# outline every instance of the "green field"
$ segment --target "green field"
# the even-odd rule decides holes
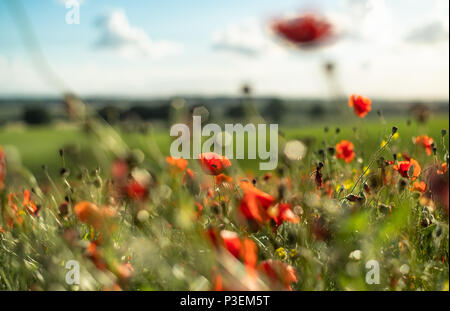
[[[108,166],[111,158],[103,159],[98,149],[98,145],[101,141],[94,136],[89,134],[79,126],[73,125],[51,125],[34,127],[6,128],[0,129],[0,145],[15,155],[14,161],[19,161],[35,175],[38,179],[44,176],[41,166],[46,165],[51,175],[57,174],[61,167],[61,161],[58,150],[62,148],[66,149],[66,165],[70,166],[70,160],[78,163],[82,162],[89,167],[99,160],[105,170]],[[299,139],[308,146],[308,154],[305,160],[310,160],[312,153],[323,147],[334,145],[337,141],[353,137],[355,130],[359,139],[354,142],[357,154],[365,160],[377,149],[383,138],[390,134],[392,126],[397,126],[399,130],[399,137],[392,146],[392,153],[397,153],[409,146],[413,145],[412,137],[421,134],[426,134],[434,138],[438,143],[438,148],[441,148],[441,129],[448,129],[448,118],[441,116],[435,116],[425,125],[413,121],[409,125],[406,118],[391,120],[366,120],[363,127],[361,122],[348,123],[344,126],[333,124],[318,126],[280,128],[279,144],[291,139]],[[169,135],[169,129],[157,128],[146,134],[136,133],[124,133],[116,128],[116,130],[131,149],[139,148],[143,152],[150,163],[154,163],[153,159],[169,155],[170,145],[172,139]],[[239,160],[240,167],[245,170],[257,170],[259,161],[255,160]],[[389,151],[385,151],[385,157],[389,157]],[[328,126],[328,133],[323,129]],[[339,134],[335,129],[339,127]],[[448,139],[446,143],[448,149]]]

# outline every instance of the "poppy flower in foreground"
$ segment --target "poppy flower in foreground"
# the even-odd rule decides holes
[[[174,158],[170,156],[166,156],[166,161],[174,170],[179,171],[184,171],[188,164],[187,160],[182,158]]]
[[[426,183],[422,181],[423,182],[414,182],[413,186],[412,187],[411,191],[417,191],[423,193],[426,191]]]
[[[269,216],[266,211],[275,200],[272,196],[258,189],[248,182],[241,182],[241,187],[244,191],[244,196],[240,203],[240,208],[241,212],[244,216],[247,219],[256,221],[260,223],[263,223],[269,220]]]
[[[396,172],[397,170],[401,176],[405,178],[409,178],[414,181],[419,176],[421,172],[421,168],[418,162],[412,158],[408,159],[410,160],[405,161],[401,161],[394,165],[393,168]]]
[[[331,23],[326,20],[325,18],[316,14],[308,13],[291,18],[282,18],[274,21],[271,26],[272,30],[279,36],[290,43],[302,47],[313,47],[321,44],[333,37],[334,33],[334,29]]]
[[[247,238],[241,239],[237,233],[230,231],[226,230],[222,230],[218,233],[216,229],[208,229],[208,235],[211,241],[216,248],[223,247],[232,255],[237,259],[242,259],[247,268],[251,270],[254,268],[257,262],[257,246],[251,239]]]
[[[114,212],[111,208],[105,207],[100,208],[96,205],[90,202],[86,201],[82,201],[75,205],[74,212],[78,219],[82,222],[88,224],[92,226],[96,229],[101,229],[105,222],[107,218],[115,216]]]
[[[432,138],[426,135],[422,135],[417,137],[416,136],[415,143],[416,145],[420,145],[425,148],[427,155],[431,155],[432,153],[432,145],[434,142]]]
[[[227,157],[219,155],[219,154],[211,152],[201,153],[199,160],[202,168],[206,174],[211,175],[218,175],[222,173],[227,168],[231,166],[231,162],[230,161]]]
[[[6,156],[3,152],[1,146],[0,147],[0,190],[3,189],[4,185],[4,181],[6,176]]]
[[[353,108],[356,115],[361,118],[366,117],[367,113],[371,111],[371,105],[372,103],[370,99],[366,97],[359,95],[352,94],[348,102],[349,107]]]
[[[299,223],[300,219],[297,215],[295,215],[291,208],[290,204],[285,203],[281,203],[270,209],[269,208],[268,213],[274,221],[276,225],[277,229],[284,221],[295,223]]]
[[[267,260],[262,262],[258,265],[258,269],[262,274],[266,275],[273,285],[277,286],[282,289],[288,290],[292,290],[292,284],[298,282],[297,274],[294,267],[283,262],[275,260]]]
[[[335,145],[336,153],[336,158],[345,160],[346,163],[350,163],[355,157],[354,147],[353,143],[347,140],[342,140],[342,141]]]

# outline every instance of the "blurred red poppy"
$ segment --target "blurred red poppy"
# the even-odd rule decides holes
[[[267,208],[273,203],[275,199],[270,195],[258,189],[248,182],[241,182],[241,187],[244,191],[244,196],[240,203],[240,209],[242,213],[246,219],[254,220],[260,223],[263,223],[270,219],[267,213]]]
[[[424,182],[414,182],[412,187],[411,190],[412,191],[417,191],[423,193],[426,191],[426,183]]]
[[[6,175],[6,156],[3,152],[1,146],[0,147],[0,190],[2,190],[4,186],[4,182]]]
[[[216,176],[215,177],[215,181],[216,185],[221,185],[223,183],[231,183],[233,182],[233,178],[224,174],[220,174]]]
[[[200,154],[200,158],[199,160],[202,168],[206,174],[213,175],[218,175],[222,173],[227,168],[231,166],[231,162],[230,161],[227,157],[219,155],[219,154],[211,152],[208,152]]]
[[[283,262],[276,260],[267,260],[262,262],[258,266],[258,271],[267,276],[271,282],[271,285],[283,289],[288,290],[292,290],[292,284],[298,282],[297,273],[293,267]]]
[[[396,172],[397,170],[401,176],[405,178],[409,178],[414,181],[419,176],[421,172],[421,168],[418,162],[412,158],[411,158],[407,161],[401,161],[394,165],[393,168]],[[412,166],[412,170],[411,172],[411,168]]]
[[[334,36],[334,29],[331,23],[321,16],[311,13],[308,13],[289,18],[281,18],[276,20],[272,23],[271,27],[276,34],[288,42],[299,47],[314,47],[319,45],[330,39]]]
[[[336,153],[336,158],[341,159],[343,159],[345,162],[350,163],[355,157],[354,147],[353,143],[347,140],[342,140],[342,141],[335,145]]]
[[[427,155],[431,155],[432,153],[432,146],[433,142],[434,142],[432,138],[426,135],[423,135],[416,137],[415,142],[416,145],[420,145],[425,148]]]
[[[352,94],[348,102],[349,107],[353,108],[356,115],[361,118],[366,117],[367,113],[371,111],[371,105],[372,103],[370,99],[366,97],[359,95]]]
[[[126,191],[129,197],[134,200],[140,201],[146,199],[148,195],[148,192],[146,187],[137,181],[133,179],[134,180],[130,180],[126,188]]]
[[[98,229],[102,226],[103,220],[103,214],[100,208],[96,205],[90,202],[86,201],[82,201],[75,205],[74,210],[75,215],[76,215],[81,222],[88,224],[92,226],[97,229]]]
[[[276,225],[277,229],[284,221],[295,223],[299,223],[300,219],[297,215],[295,215],[291,208],[290,204],[284,203],[280,203],[274,207],[269,209],[269,214],[274,221]]]
[[[39,210],[35,203],[31,200],[31,194],[29,190],[27,188],[24,192],[23,206],[33,215],[36,216]]]
[[[182,158],[174,158],[170,156],[167,156],[166,158],[166,162],[171,166],[173,170],[178,171],[184,171],[188,164],[187,160],[186,160]]]

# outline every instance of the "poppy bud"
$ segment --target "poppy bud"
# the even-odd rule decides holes
[[[369,185],[366,183],[364,183],[364,189],[370,196],[371,192]]]
[[[325,126],[324,131],[326,133],[328,133],[329,129],[328,126]]]
[[[336,134],[339,134],[340,132],[340,128],[336,128],[335,131]]]
[[[441,132],[442,137],[444,137],[446,134],[446,130],[444,129],[442,129]]]
[[[407,122],[407,126],[410,126],[411,124],[411,120],[408,119]]]
[[[334,156],[335,152],[335,148],[333,147],[329,147],[328,149],[328,153],[332,156]]]
[[[347,196],[346,199],[351,202],[362,201],[363,199],[363,198],[353,194],[351,194]]]
[[[393,134],[397,133],[398,129],[395,125],[393,128],[392,126],[392,134]]]
[[[397,161],[397,154],[394,153],[393,156],[394,161]]]
[[[377,115],[380,117],[382,117],[382,113],[381,110],[377,110]]]
[[[62,158],[64,154],[64,153],[63,149],[59,149],[59,154]]]

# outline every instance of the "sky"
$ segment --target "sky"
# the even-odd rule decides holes
[[[26,21],[11,2],[19,0],[0,0],[0,96],[56,96],[69,89],[83,96],[163,97],[167,96],[198,95],[210,96],[237,95],[243,83],[249,83],[257,96],[304,97],[326,98],[338,92],[342,94],[358,93],[373,97],[403,100],[449,100],[449,0],[319,0],[313,1],[291,0],[121,0],[79,0],[79,24],[67,24],[66,16],[73,8],[66,8],[66,0],[20,0],[32,29],[36,40],[24,39],[23,32],[19,31]],[[314,50],[287,48],[268,30],[269,23],[275,18],[289,14],[299,14],[308,11],[317,12],[329,19],[339,31],[338,39],[333,43]],[[325,62],[333,62],[336,68],[332,85],[323,70]]]

